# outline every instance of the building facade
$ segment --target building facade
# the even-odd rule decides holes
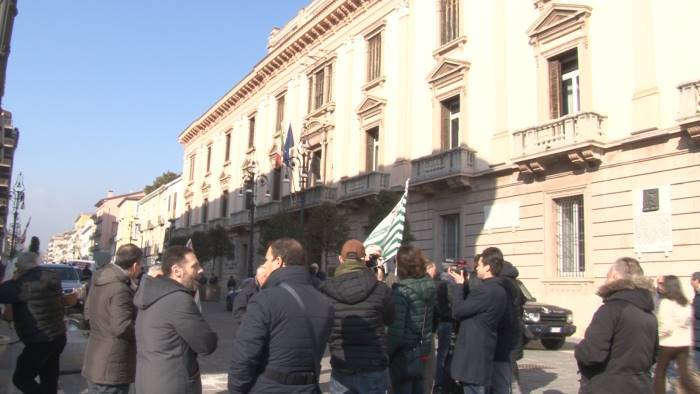
[[[648,275],[675,274],[685,279],[700,268],[697,258],[700,247],[698,198],[700,194],[700,53],[684,50],[686,38],[691,35],[700,4],[689,0],[670,6],[649,0],[610,2],[602,0],[558,1],[386,0],[315,0],[283,28],[271,30],[267,54],[246,77],[179,135],[183,155],[182,231],[225,225],[237,247],[239,268],[256,244],[257,225],[251,245],[249,208],[254,204],[257,224],[280,210],[295,212],[329,201],[347,216],[353,238],[367,236],[367,202],[381,190],[400,190],[410,177],[407,217],[415,242],[435,261],[469,258],[488,246],[498,246],[520,271],[520,278],[539,299],[573,309],[576,324],[585,329],[599,302],[594,294],[616,257],[637,257]],[[293,169],[282,165],[281,156],[289,128],[294,136]]]
[[[93,233],[93,247],[92,256],[99,267],[111,261],[116,251],[116,239],[118,228],[119,207],[124,200],[128,200],[137,201],[144,196],[144,192],[137,192],[114,196],[113,191],[109,191],[106,197],[100,200],[95,204],[96,210],[94,215],[95,229]]]
[[[118,205],[117,225],[117,229],[115,237],[115,242],[113,257],[120,246],[132,243],[138,243],[139,239],[138,230],[138,221],[137,212],[139,199],[135,197],[123,199]]]
[[[138,202],[138,217],[139,221],[140,237],[139,241],[144,253],[146,264],[152,264],[157,260],[164,249],[165,244],[176,226],[177,221],[180,220],[181,208],[177,200],[182,197],[181,184],[182,186],[181,176],[177,178],[146,195]]]

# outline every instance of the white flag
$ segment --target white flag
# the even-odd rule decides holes
[[[379,246],[382,250],[382,257],[386,260],[393,258],[401,245],[405,221],[406,204],[408,191],[409,180],[406,181],[405,191],[396,205],[388,215],[381,221],[364,242],[364,246],[375,245]]]

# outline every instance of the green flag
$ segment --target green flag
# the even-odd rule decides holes
[[[364,246],[375,245],[379,246],[382,250],[382,256],[386,261],[395,256],[402,242],[405,219],[407,197],[409,180],[407,180],[404,193],[399,201],[389,214],[381,221],[364,242]]]

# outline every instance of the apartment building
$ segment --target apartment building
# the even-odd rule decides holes
[[[610,2],[602,0],[558,1],[389,0],[315,0],[282,28],[270,31],[267,54],[248,75],[180,134],[183,156],[182,232],[223,224],[237,245],[239,268],[245,261],[250,241],[249,207],[255,205],[257,224],[279,211],[297,212],[329,201],[350,218],[351,235],[362,239],[367,233],[367,201],[381,190],[400,190],[410,177],[407,217],[416,243],[435,261],[469,258],[488,246],[498,246],[520,271],[521,279],[539,299],[574,309],[576,324],[585,329],[599,302],[595,292],[615,258],[628,255],[639,259],[648,275],[675,274],[685,279],[700,268],[696,255],[700,249],[698,198],[700,194],[700,54],[686,48],[700,4],[687,0],[670,5],[648,0]],[[290,127],[294,142],[292,170],[279,159]],[[252,247],[257,248],[255,225]]]
[[[99,267],[111,261],[116,251],[116,238],[118,230],[118,220],[120,207],[121,203],[125,200],[137,201],[144,196],[144,192],[137,192],[119,195],[115,196],[113,192],[109,191],[106,197],[101,199],[95,204],[96,210],[94,216],[95,230],[93,233],[93,258]]]
[[[12,224],[7,222],[8,216],[10,213],[10,205],[12,186],[12,175],[14,155],[19,139],[19,130],[13,126],[12,115],[10,111],[0,110],[0,123],[2,126],[0,137],[0,245],[6,245],[5,239],[10,236],[12,231]]]
[[[138,215],[140,234],[139,241],[144,253],[145,263],[150,265],[156,261],[164,249],[164,246],[171,234],[180,215],[182,210],[178,200],[182,198],[181,186],[182,184],[181,176],[166,184],[159,187],[150,193],[144,196],[138,203]]]

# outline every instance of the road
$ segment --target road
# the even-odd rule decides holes
[[[577,370],[573,355],[573,342],[566,344],[562,350],[556,351],[544,350],[537,342],[527,348],[523,359],[518,362],[521,371],[520,388],[522,393],[576,393],[578,388]],[[206,302],[204,306],[204,314],[206,319],[219,336],[219,344],[217,350],[211,355],[199,358],[202,375],[204,394],[225,393],[227,378],[226,374],[232,352],[232,342],[229,331],[231,316],[221,303]],[[74,394],[86,392],[86,383],[80,375],[83,355],[87,340],[86,333],[78,330],[69,332],[68,344],[62,355],[61,362],[60,393]],[[7,345],[0,345],[0,394],[20,394],[11,382],[11,377],[15,364],[15,360],[22,348],[22,343]],[[329,358],[327,354],[322,363],[321,388],[323,392],[328,392],[330,373]],[[16,338],[15,334],[4,321],[0,326],[0,335]]]

